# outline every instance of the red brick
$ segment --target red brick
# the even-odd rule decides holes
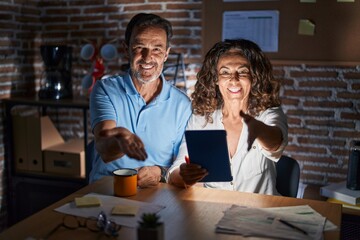
[[[67,15],[76,14],[80,14],[80,9],[76,8],[53,8],[51,9],[46,9],[45,15],[51,15],[49,16],[53,15],[55,16],[58,15]]]
[[[287,120],[288,124],[291,125],[300,125],[301,123],[301,119],[297,118],[289,117],[288,115]]]
[[[282,79],[278,79],[281,83],[283,86],[291,86],[291,87],[293,86],[295,81],[292,79],[284,78],[280,78]],[[276,76],[275,79],[277,79]]]
[[[184,27],[182,26],[189,27],[200,27],[202,26],[201,21],[195,20],[185,20],[175,19],[171,19],[170,21],[173,27],[179,27],[177,26]]]
[[[115,28],[119,25],[118,24],[117,22],[108,22],[106,23],[95,23],[83,24],[83,30],[95,28],[107,29],[111,28]]]
[[[7,14],[0,13],[0,19],[3,21],[8,20],[12,20],[13,19],[13,15],[7,13]]]
[[[195,44],[199,44],[201,43],[201,39],[197,38],[199,39],[189,38],[190,37],[186,38],[173,38],[171,41],[172,44],[176,45],[187,44],[191,45]]]
[[[360,94],[357,92],[358,93],[354,92],[338,92],[337,95],[338,98],[351,99],[360,99]]]
[[[360,138],[360,131],[339,131],[341,130],[337,131],[338,130],[334,131],[333,136],[336,137],[342,137],[356,139],[356,138]]]
[[[285,88],[284,93],[284,95],[287,96],[293,96],[310,97],[308,96],[315,97],[330,97],[332,94],[330,90],[329,91],[311,90],[286,90]]]
[[[354,79],[360,81],[360,72],[347,72],[345,73],[344,74],[344,78],[347,79]]]
[[[115,13],[119,12],[119,8],[117,7],[103,6],[105,7],[100,7],[88,8],[84,9],[84,13],[87,14],[96,13],[94,14],[104,13],[106,14],[111,13]]]
[[[174,3],[166,4],[166,8],[169,10],[175,9],[175,10],[179,9],[196,10],[201,10],[202,6],[202,4],[200,2],[188,3],[187,2],[182,4],[181,3],[173,4]]]
[[[310,78],[336,78],[338,75],[339,74],[335,71],[291,71],[290,74],[291,78],[292,77],[300,78],[298,77],[305,78],[303,77]]]
[[[338,176],[334,176],[334,177],[332,176],[327,178],[327,182],[329,183],[333,182],[334,183],[346,180],[346,175],[342,177]]]
[[[192,32],[191,30],[187,28],[188,29],[180,29],[176,28],[178,29],[173,29],[173,34],[174,36],[179,35],[179,36],[182,35],[189,37],[190,36]]]
[[[333,119],[329,120],[325,120],[309,119],[310,120],[305,120],[305,123],[307,126],[316,125],[324,127],[344,128],[348,128],[353,129],[355,128],[355,124],[352,122],[337,120],[339,121],[334,121]]]
[[[298,110],[289,109],[287,112],[288,116],[289,115],[313,116],[318,117],[318,116],[325,117],[333,117],[334,115],[334,111],[315,110],[302,110],[298,109]]]
[[[300,101],[297,99],[289,99],[284,96],[282,96],[281,99],[283,105],[298,106]]]
[[[313,147],[301,146],[297,146],[291,145],[293,146],[287,146],[286,150],[292,152],[290,151],[297,152],[308,152],[320,154],[325,154],[326,152],[326,148],[324,147]]]
[[[182,12],[171,12],[170,11],[160,14],[163,15],[161,16],[171,21],[172,24],[174,22],[170,20],[173,18],[180,19],[182,18],[187,19],[190,17],[189,12],[184,11]]]
[[[342,112],[341,114],[341,118],[344,119],[359,120],[360,120],[360,113],[358,112]]]
[[[298,137],[297,139],[300,144],[312,144],[317,145],[340,146],[345,146],[346,142],[345,140],[337,140],[329,138],[319,138],[311,136],[313,137],[309,138],[311,137]]]
[[[67,6],[67,2],[65,1],[60,1],[46,0],[42,0],[38,2],[38,7],[65,7]]]
[[[311,183],[323,183],[325,179],[325,177],[321,175],[309,174],[303,174],[302,172],[301,177],[301,178],[304,182]]]
[[[67,22],[67,16],[44,16],[40,18],[40,21],[46,24],[53,23],[58,23],[56,24],[63,22]]]
[[[91,2],[87,1],[79,0],[76,1],[73,0],[69,1],[69,5],[72,6],[89,6],[89,5],[93,6],[100,5],[104,5],[104,1],[102,0],[91,0]]]
[[[306,171],[322,172],[331,173],[342,174],[346,174],[347,172],[347,170],[345,169],[339,169],[339,167],[337,166],[329,167],[325,167],[321,165],[319,166],[310,165],[304,164],[303,170]]]
[[[349,151],[345,145],[343,148],[338,149],[334,148],[330,149],[330,154],[338,156],[342,156],[346,158],[344,159],[347,159]]]
[[[66,24],[64,25],[46,25],[44,28],[45,31],[58,31],[75,30],[79,30],[80,28],[80,26],[78,25],[74,25]]]
[[[327,101],[305,101],[303,104],[304,106],[309,107],[313,107],[330,108],[351,108],[353,107],[353,103],[348,101],[347,102],[343,102]]]
[[[20,13],[23,15],[27,15],[27,14],[36,16],[38,17],[41,13],[40,9],[31,7],[32,8],[23,6],[22,8],[21,6]]]
[[[87,16],[83,15],[79,16],[74,15],[76,16],[71,16],[70,18],[70,22],[94,22],[103,21],[105,20],[105,16],[104,15],[96,16]]]
[[[104,32],[103,30],[88,30],[84,31],[79,31],[71,32],[71,37],[75,37],[90,38],[90,39],[95,36],[101,36],[105,33]]]
[[[292,127],[288,129],[289,134],[300,135],[310,136],[313,135],[324,136],[328,136],[329,134],[329,132],[325,130],[316,129],[300,128],[299,128]]]
[[[130,6],[125,6],[124,9],[125,12],[130,11],[128,12],[135,11],[146,11],[157,10],[161,10],[162,8],[163,7],[159,4],[148,4],[144,5]]]
[[[284,69],[280,68],[273,68],[273,75],[276,76],[278,77],[276,78],[283,77],[284,77],[285,73]]]
[[[357,84],[352,84],[351,87],[352,90],[360,90],[360,83],[355,83]]]
[[[309,81],[299,82],[299,87],[324,87],[328,88],[332,87],[337,88],[347,88],[347,83],[345,82],[334,80],[330,80],[332,81]]]
[[[13,22],[7,22],[5,26],[3,25],[1,30],[0,33],[2,36],[4,33],[5,37],[7,35],[8,37],[9,31],[7,30],[12,30],[12,31],[16,29],[18,29],[19,25]],[[3,33],[1,33],[1,31],[6,31]],[[13,35],[13,33],[10,34]]]

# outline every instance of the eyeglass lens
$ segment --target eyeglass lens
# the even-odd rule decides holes
[[[98,216],[97,221],[97,226],[102,230],[108,235],[115,236],[119,233],[116,233],[120,230],[120,226],[118,225],[114,222],[110,220],[108,220],[106,215],[102,210]]]

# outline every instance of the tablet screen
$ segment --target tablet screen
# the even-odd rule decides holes
[[[185,135],[189,157],[191,163],[195,163],[200,165],[210,173],[200,182],[225,182],[232,181],[232,177],[231,173],[229,156],[226,137],[226,130],[186,130]]]

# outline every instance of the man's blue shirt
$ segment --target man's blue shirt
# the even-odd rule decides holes
[[[103,176],[112,175],[112,171],[121,168],[134,168],[157,165],[169,167],[176,156],[184,133],[187,122],[191,114],[191,105],[190,100],[187,95],[168,82],[161,75],[162,83],[162,89],[159,95],[149,103],[147,105],[136,89],[129,74],[122,76],[116,76],[97,81],[91,93],[90,100],[90,110],[91,126],[93,130],[98,122],[106,120],[114,120],[117,126],[126,128],[141,138],[145,146],[148,157],[145,161],[140,161],[130,158],[126,155],[114,161],[108,163],[104,163],[99,154],[95,152],[95,157],[93,161],[92,170],[90,174],[90,182],[98,179]]]

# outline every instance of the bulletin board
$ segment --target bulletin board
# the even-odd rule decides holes
[[[277,10],[279,13],[279,24],[278,47],[277,52],[266,52],[266,55],[272,60],[316,61],[325,62],[348,62],[360,64],[360,0],[353,0],[353,2],[337,2],[337,0],[317,0],[312,3],[305,3],[298,0],[250,0],[246,1],[242,0],[212,0],[210,1],[203,1],[203,30],[202,34],[203,48],[203,56],[218,41],[222,41],[222,29],[223,13],[226,11],[245,11],[268,10]],[[298,33],[299,27],[299,21],[304,19],[309,20],[314,24],[315,30],[313,35],[304,35]]]

